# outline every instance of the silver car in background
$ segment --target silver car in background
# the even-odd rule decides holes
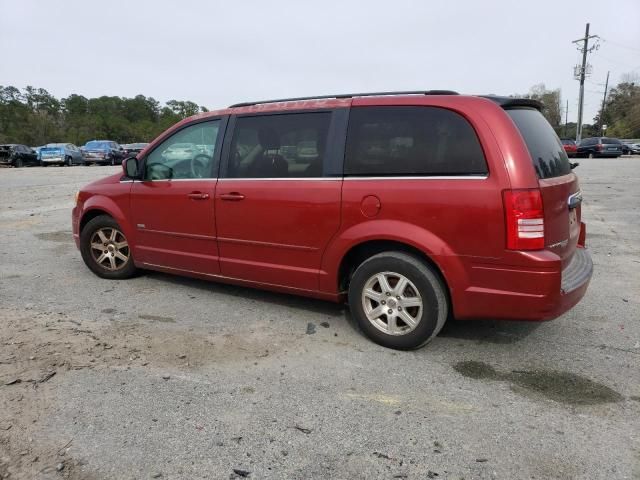
[[[55,165],[53,164],[71,166],[84,164],[84,161],[82,153],[78,147],[70,143],[52,143],[40,148],[39,154],[40,166]]]

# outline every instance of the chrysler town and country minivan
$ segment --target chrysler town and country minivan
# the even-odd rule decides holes
[[[540,111],[542,105],[530,99],[466,96],[447,91],[428,91],[327,96],[245,103],[191,117],[167,130],[135,157],[124,160],[122,173],[91,183],[78,192],[72,216],[74,238],[88,267],[101,278],[118,279],[130,277],[142,268],[348,303],[352,314],[365,334],[381,345],[401,349],[417,348],[436,336],[447,319],[496,319],[549,320],[573,307],[584,295],[592,274],[592,262],[585,246],[585,225],[581,221],[581,191],[562,144]]]

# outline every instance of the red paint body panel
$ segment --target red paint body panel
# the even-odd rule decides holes
[[[319,290],[318,279],[322,255],[328,243],[340,227],[340,215],[341,179],[309,179],[297,181],[286,180],[226,179],[219,182],[216,197],[217,220],[222,274],[230,277],[278,285],[288,285],[307,290]],[[243,200],[231,201],[222,199],[232,193],[238,193],[244,196]],[[334,286],[328,293],[337,293]]]
[[[80,219],[98,209],[115,217],[130,242],[136,264],[162,271],[338,301],[343,298],[339,288],[339,267],[349,250],[368,241],[388,240],[402,243],[421,251],[438,268],[447,284],[454,316],[461,319],[490,318],[545,320],[557,317],[577,303],[587,290],[588,279],[567,294],[561,291],[562,271],[570,261],[579,241],[584,246],[585,229],[579,208],[569,211],[566,198],[580,189],[574,173],[547,180],[537,179],[527,147],[514,122],[496,102],[480,97],[445,95],[407,95],[263,104],[204,113],[185,120],[167,130],[138,155],[140,159],[177,130],[194,121],[225,115],[299,110],[394,105],[423,105],[450,109],[465,117],[476,131],[486,157],[489,173],[485,178],[335,178],[292,180],[229,179],[152,182],[120,182],[120,176],[113,176],[85,187],[72,214],[74,238],[78,239]],[[507,251],[502,191],[509,189],[539,189],[543,199],[546,248],[538,251]],[[210,195],[206,200],[192,200],[186,194],[197,191]]]
[[[135,230],[136,239],[133,254],[137,262],[209,274],[219,274],[218,250],[215,225],[214,200],[216,180],[202,179],[203,180],[133,182],[130,193],[131,197],[131,222]],[[207,198],[198,199],[190,198],[189,194],[204,194]]]

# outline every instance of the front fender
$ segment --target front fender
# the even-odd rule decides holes
[[[121,201],[117,202],[108,197],[100,195],[93,195],[85,201],[83,206],[79,224],[81,224],[83,219],[88,213],[96,211],[101,211],[109,215],[114,218],[121,228],[129,243],[133,248],[135,245],[135,232],[128,220],[129,208],[127,200],[118,197]]]
[[[331,241],[324,253],[322,263],[319,282],[321,291],[333,293],[339,293],[339,267],[346,254],[355,246],[371,241],[393,241],[408,245],[422,252],[431,259],[441,272],[452,295],[454,289],[463,288],[468,282],[468,276],[461,259],[443,240],[431,232],[419,226],[401,221],[380,219],[356,224],[343,231]]]

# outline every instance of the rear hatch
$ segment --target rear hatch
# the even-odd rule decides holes
[[[545,243],[546,248],[561,256],[563,268],[570,262],[576,249],[580,232],[581,208],[581,195],[577,176],[572,172],[571,165],[560,140],[551,126],[541,113],[535,108],[520,107],[505,109],[514,122],[525,141],[538,177],[543,202]]]
[[[63,156],[63,152],[62,148],[56,147],[45,147],[40,150],[40,154],[42,159],[55,158],[59,158]]]
[[[622,143],[620,140],[616,139],[603,137],[601,140],[602,146],[602,154],[622,154]]]
[[[0,160],[6,161],[10,158],[12,150],[11,146],[7,145],[0,145]]]

